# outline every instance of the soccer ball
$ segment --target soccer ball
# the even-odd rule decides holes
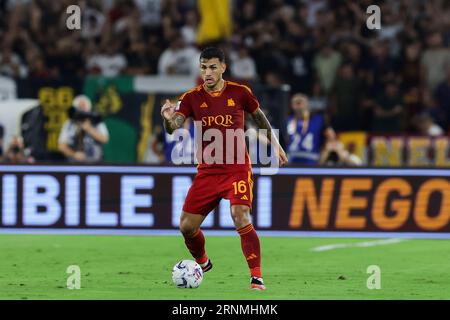
[[[190,260],[182,260],[175,265],[172,270],[172,279],[174,284],[179,288],[197,288],[201,283],[203,279],[203,271],[200,265],[194,261]]]

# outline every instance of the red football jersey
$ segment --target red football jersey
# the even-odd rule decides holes
[[[224,86],[220,92],[209,92],[204,89],[203,85],[198,86],[182,95],[179,100],[176,111],[182,114],[186,117],[191,117],[198,125],[196,135],[200,137],[198,130],[201,123],[201,144],[202,148],[197,150],[196,157],[199,164],[198,169],[217,173],[230,171],[243,170],[248,170],[251,166],[244,138],[244,110],[252,114],[259,106],[259,102],[248,87],[234,82],[226,81]],[[219,133],[222,137],[222,141],[220,141]]]

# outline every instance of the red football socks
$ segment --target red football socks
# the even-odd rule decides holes
[[[250,271],[252,277],[256,277],[261,278],[262,276],[261,269],[260,244],[258,236],[252,224],[246,226],[237,230],[241,238],[241,242],[242,250],[247,261]]]
[[[191,254],[200,265],[206,263],[208,260],[208,256],[206,255],[205,248],[205,239],[203,234],[201,230],[199,228],[198,230],[193,236],[189,237],[184,236],[185,242],[186,245]]]

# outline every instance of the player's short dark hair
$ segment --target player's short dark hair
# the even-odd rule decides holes
[[[224,63],[225,61],[225,56],[224,52],[220,49],[216,47],[206,47],[201,53],[200,58],[200,62],[203,58],[204,59],[208,60],[214,58],[218,58],[221,63]]]

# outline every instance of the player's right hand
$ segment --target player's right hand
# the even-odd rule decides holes
[[[161,114],[164,119],[168,120],[172,119],[172,118],[174,114],[176,105],[172,104],[167,98],[166,101],[164,104],[161,109]]]

